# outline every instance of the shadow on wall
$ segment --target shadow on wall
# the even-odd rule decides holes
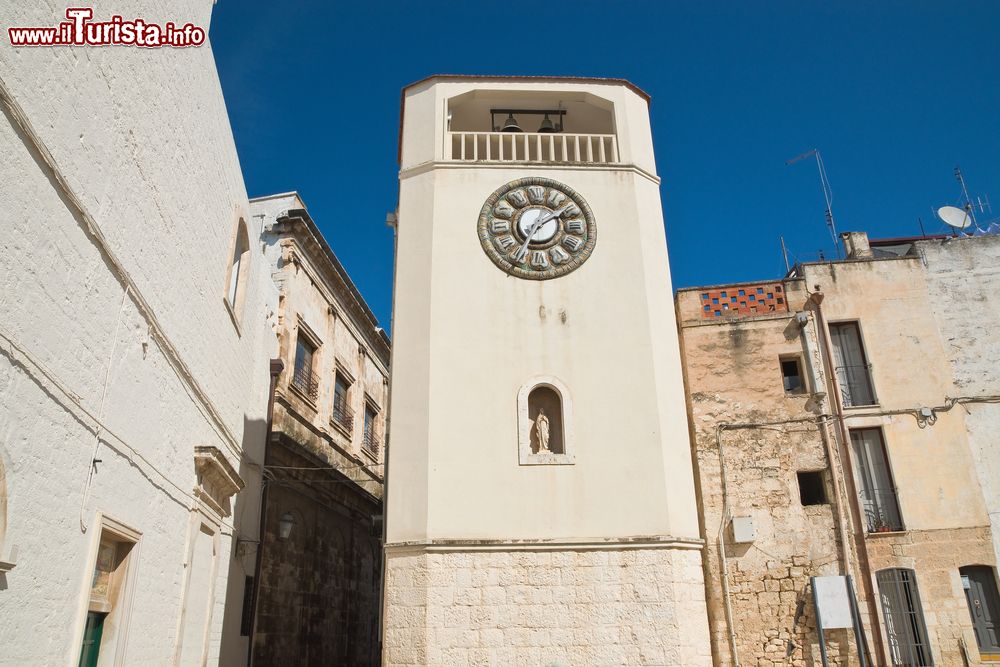
[[[234,530],[226,563],[220,563],[220,576],[228,572],[228,582],[225,601],[219,664],[225,667],[241,667],[247,664],[251,628],[254,581],[257,553],[259,546],[259,516],[267,424],[265,420],[250,419],[244,414],[243,447],[244,456],[240,463],[238,473],[246,485],[235,497],[231,518]]]

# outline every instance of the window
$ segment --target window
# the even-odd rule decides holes
[[[246,576],[244,585],[243,604],[241,618],[241,625],[240,636],[250,636],[252,631],[254,599],[254,582],[255,580],[253,576]]]
[[[292,386],[314,402],[318,396],[318,381],[313,371],[313,362],[317,347],[304,333],[301,326],[297,337]]]
[[[930,648],[914,571],[900,568],[881,570],[876,573],[878,592],[882,607],[891,663],[895,667],[932,667],[934,663]]]
[[[893,483],[881,430],[876,428],[850,430],[855,463],[857,467],[856,476],[859,483],[859,494],[869,533],[888,532],[903,530],[895,489]]]
[[[823,471],[799,471],[797,475],[799,487],[801,504],[805,506],[826,504],[827,502]]]
[[[227,278],[227,300],[232,310],[234,315],[241,311],[247,278],[249,259],[249,241],[245,223],[241,218],[238,223],[237,232]]]
[[[963,589],[966,596],[975,635],[980,653],[983,657],[1000,658],[1000,638],[998,634],[1000,622],[1000,598],[998,594],[995,575],[992,567],[976,565],[961,567],[959,571]]]
[[[796,357],[789,358],[781,358],[780,363],[783,380],[783,384],[785,393],[794,394],[805,393],[805,386],[802,375],[800,359]]]
[[[377,426],[378,411],[371,403],[366,401],[364,416],[364,425],[363,448],[366,452],[377,458],[381,444]]]
[[[830,324],[831,341],[835,367],[835,371],[844,407],[872,405],[876,403],[870,372],[870,365],[867,361],[858,326],[855,322]]]
[[[350,392],[351,382],[342,372],[338,371],[335,375],[333,409],[331,420],[334,424],[344,430],[349,436],[353,429],[354,413],[350,406],[349,394]]]

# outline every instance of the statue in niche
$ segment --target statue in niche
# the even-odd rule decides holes
[[[545,414],[544,408],[540,408],[534,424],[539,447],[539,453],[543,452],[549,452],[550,427],[548,418]]]

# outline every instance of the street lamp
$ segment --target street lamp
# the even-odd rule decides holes
[[[279,520],[279,529],[278,533],[279,539],[283,541],[287,540],[290,535],[292,529],[296,522],[294,515],[290,512],[285,512]]]

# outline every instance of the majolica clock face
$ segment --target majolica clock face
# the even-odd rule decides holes
[[[542,280],[562,276],[576,269],[590,256],[596,243],[596,225],[593,214],[585,200],[571,188],[551,179],[531,177],[513,181],[496,190],[485,202],[479,217],[478,232],[484,251],[501,270],[524,279]]]

